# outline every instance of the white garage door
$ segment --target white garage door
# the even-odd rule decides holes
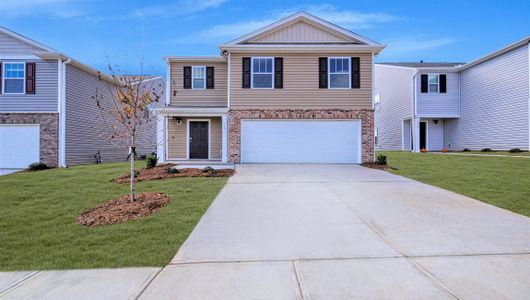
[[[360,144],[361,138],[361,131],[360,120],[241,120],[241,163],[361,163],[361,148]]]
[[[24,169],[31,163],[38,162],[40,157],[39,153],[40,147],[39,138],[40,134],[38,125],[0,125],[0,169]]]

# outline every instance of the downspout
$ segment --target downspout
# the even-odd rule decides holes
[[[71,63],[72,60],[69,58],[63,62],[62,59],[59,59],[59,84],[58,82],[59,90],[59,127],[59,167],[67,167],[66,160],[66,65]]]
[[[372,139],[373,147],[373,155],[372,162],[375,161],[376,155],[375,132],[376,128],[375,119],[375,98],[374,94],[375,90],[374,85],[375,87],[375,71],[374,56],[374,52],[372,52],[372,62],[371,60],[372,68],[372,82],[371,86],[372,92],[372,107],[373,115],[374,129],[373,127],[374,138]],[[361,163],[362,161],[362,144],[361,146]]]
[[[412,135],[412,140],[411,142],[413,146],[412,149],[413,152],[419,152],[417,150],[419,146],[419,122],[417,122],[417,76],[419,72],[417,68],[413,77],[413,107],[411,123]]]

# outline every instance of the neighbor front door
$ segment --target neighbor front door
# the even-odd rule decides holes
[[[425,122],[420,122],[420,150],[423,149],[427,149],[427,123]]]
[[[189,159],[208,159],[209,145],[209,123],[204,121],[190,121],[189,126]]]

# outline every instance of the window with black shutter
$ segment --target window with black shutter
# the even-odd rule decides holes
[[[358,57],[352,57],[351,60],[351,80],[352,80],[351,84],[351,88],[360,88],[360,58]]]
[[[26,63],[26,94],[35,94],[35,79],[36,67],[36,63]]]
[[[421,74],[421,93],[428,93],[428,75],[426,74]]]
[[[250,66],[251,58],[249,57],[243,57],[242,60],[242,88],[250,88],[251,86],[251,64]]]
[[[328,58],[326,57],[320,57],[319,60],[319,88],[327,88],[328,86]]]
[[[186,89],[191,89],[192,87],[192,75],[191,66],[185,66],[183,69],[183,88]]]
[[[214,89],[214,67],[206,67],[206,88],[209,89]]]
[[[440,88],[439,89],[440,93],[446,93],[447,91],[447,81],[446,74],[440,74],[439,79]]]
[[[283,87],[283,58],[281,57],[275,57],[274,60],[274,71],[275,75],[274,82],[274,87],[277,89],[282,89]]]

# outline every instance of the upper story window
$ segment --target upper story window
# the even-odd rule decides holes
[[[272,89],[274,86],[274,66],[272,57],[253,57],[251,67],[251,77],[252,88],[267,88]]]
[[[3,63],[3,94],[24,94],[25,88],[25,63],[15,62],[17,63]]]
[[[192,89],[205,89],[206,87],[206,67],[204,66],[193,66],[192,69]]]
[[[328,62],[329,74],[329,89],[347,89],[351,88],[351,82],[350,61],[350,57],[330,57]]]
[[[428,77],[428,89],[429,93],[438,93],[439,91],[439,75],[437,74],[429,74]]]

